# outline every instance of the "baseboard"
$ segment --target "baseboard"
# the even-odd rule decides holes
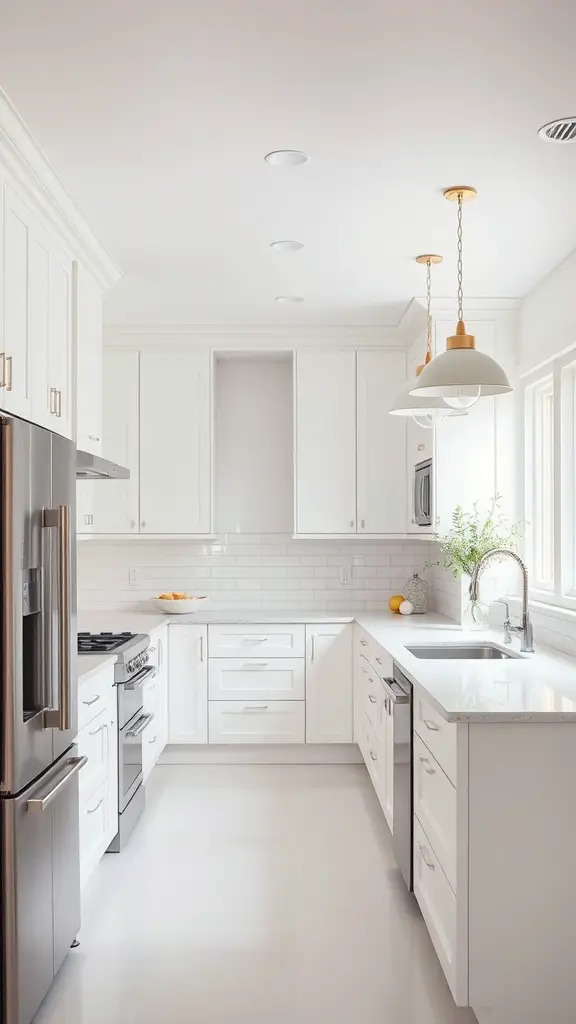
[[[255,745],[244,744],[230,745],[167,745],[159,759],[159,765],[181,764],[202,765],[251,764],[364,764],[357,744],[295,744]]]

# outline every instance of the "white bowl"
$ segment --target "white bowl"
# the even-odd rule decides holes
[[[195,612],[201,607],[205,607],[207,596],[201,596],[188,599],[176,599],[170,600],[158,598],[152,600],[159,609],[168,614],[190,614]]]

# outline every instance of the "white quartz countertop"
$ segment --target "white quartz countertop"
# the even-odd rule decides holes
[[[404,617],[384,612],[348,612],[287,610],[262,611],[209,609],[187,616],[173,616],[143,611],[79,612],[78,630],[97,632],[104,630],[142,632],[150,634],[166,625],[211,624],[358,622],[390,655],[412,682],[448,721],[489,722],[501,721],[548,722],[576,721],[576,660],[546,647],[537,647],[536,653],[508,660],[420,659],[406,650],[406,645],[438,643],[469,643],[494,642],[502,646],[502,634],[498,631],[467,631],[439,614]],[[79,659],[82,679],[112,656],[86,656]],[[512,646],[517,651],[519,641],[515,639]]]
[[[114,654],[86,654],[84,655],[77,655],[76,663],[77,669],[77,682],[79,683],[87,679],[98,672],[101,668],[107,664],[114,664],[116,657]]]

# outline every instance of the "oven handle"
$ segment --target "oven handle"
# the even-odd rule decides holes
[[[388,678],[380,680],[388,697],[394,704],[399,705],[409,704],[411,700],[410,696],[400,689],[400,692],[391,688],[398,685],[393,678],[388,677]]]
[[[157,673],[157,666],[148,666],[142,670],[139,674],[121,684],[127,690],[133,691],[138,688],[147,681],[155,677]]]
[[[126,731],[125,736],[132,738],[138,737],[154,719],[154,713],[147,713],[139,717],[134,727]]]

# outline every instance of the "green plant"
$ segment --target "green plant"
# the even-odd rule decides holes
[[[455,578],[465,575],[471,575],[477,562],[483,554],[495,548],[505,548],[515,550],[518,541],[522,534],[523,522],[511,523],[498,509],[503,496],[497,495],[490,500],[486,517],[482,518],[478,508],[479,502],[474,503],[472,512],[466,512],[460,505],[456,506],[452,514],[452,528],[448,535],[435,537],[441,544],[441,560],[437,562],[427,562],[426,567],[441,565],[452,573]]]

